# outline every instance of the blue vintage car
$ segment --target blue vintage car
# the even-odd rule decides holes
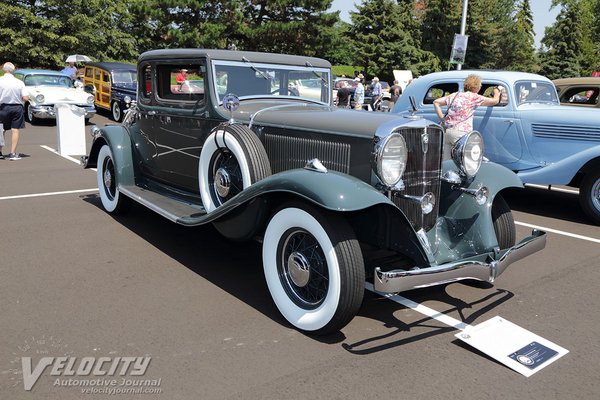
[[[463,91],[463,80],[470,74],[475,73],[482,77],[483,82],[480,94],[487,94],[496,86],[501,85],[507,92],[495,107],[479,107],[474,114],[474,128],[484,135],[485,157],[516,172],[525,184],[564,185],[579,188],[580,203],[584,211],[595,223],[600,224],[600,111],[596,109],[561,106],[553,82],[541,75],[508,71],[459,70],[428,74],[413,81],[406,89],[394,108],[395,113],[413,112],[410,97],[415,99],[416,113],[437,121],[433,101],[437,98],[459,90]]]

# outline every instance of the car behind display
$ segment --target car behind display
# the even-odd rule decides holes
[[[481,160],[482,135],[474,131],[456,146],[454,159],[442,162],[442,128],[429,120],[386,113],[366,113],[332,107],[331,63],[318,58],[265,53],[196,49],[152,50],[141,55],[138,64],[138,101],[121,124],[92,129],[94,140],[89,154],[81,159],[85,168],[96,168],[101,205],[108,213],[124,213],[133,200],[185,227],[212,223],[218,232],[230,240],[258,239],[262,244],[262,261],[267,286],[277,308],[289,323],[306,333],[327,334],[342,329],[357,313],[364,295],[365,280],[372,281],[376,291],[392,293],[468,279],[492,282],[512,263],[545,247],[545,233],[537,230],[517,243],[513,216],[500,192],[505,188],[523,186],[515,174],[504,167]],[[202,89],[185,93],[172,84],[178,72],[184,69],[193,75]],[[298,80],[311,90],[296,90]],[[211,251],[199,244],[197,251]]]
[[[55,105],[59,103],[72,105],[79,107],[84,110],[84,117],[86,121],[90,119],[96,113],[93,96],[80,89],[74,87],[74,82],[69,76],[57,71],[47,70],[22,69],[15,71],[15,77],[25,82],[25,93],[29,96],[29,100],[25,104],[25,117],[30,123],[34,124],[43,119],[56,119]]]
[[[411,113],[438,120],[432,102],[437,98],[463,89],[463,81],[471,72],[481,76],[483,83],[480,94],[487,94],[496,86],[502,86],[504,94],[498,105],[491,107],[478,107],[474,113],[474,127],[483,134],[485,145],[485,157],[516,172],[524,183],[551,185],[568,185],[579,189],[579,200],[582,208],[593,223],[600,224],[600,112],[594,108],[561,106],[553,82],[541,75],[510,71],[459,70],[428,74],[412,81],[408,86],[394,108],[394,113]],[[412,111],[411,98],[415,98],[417,111]],[[573,95],[584,90],[576,89]]]
[[[95,96],[95,103],[96,107],[109,111],[113,120],[120,122],[132,101],[136,101],[136,72],[135,65],[125,63],[109,62],[90,62],[86,64],[83,78],[84,82],[85,90],[91,93]]]

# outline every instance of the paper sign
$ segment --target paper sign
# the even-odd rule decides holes
[[[471,326],[454,336],[519,373],[528,377],[567,354],[567,350],[539,336],[500,317],[498,316],[475,326]]]

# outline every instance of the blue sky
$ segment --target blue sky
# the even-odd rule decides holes
[[[545,27],[553,24],[559,11],[558,6],[550,10],[551,0],[530,0],[530,2],[534,23],[535,39],[536,47],[539,47],[541,39],[543,38]],[[362,3],[362,0],[333,0],[332,7],[331,9],[335,11],[341,11],[340,15],[343,21],[349,21],[349,11],[355,10],[354,3]],[[462,2],[462,0],[455,0],[458,2]]]

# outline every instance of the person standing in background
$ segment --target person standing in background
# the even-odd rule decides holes
[[[73,79],[76,79],[77,77],[77,69],[74,62],[69,62],[67,67],[66,67],[62,70],[60,72],[66,75],[67,75]]]
[[[391,111],[397,101],[402,93],[402,88],[399,84],[398,80],[394,80],[392,85],[390,89],[390,105],[388,111]]]
[[[354,107],[357,110],[362,110],[363,105],[364,101],[364,97],[365,91],[364,87],[362,83],[362,74],[360,74],[354,79],[357,83],[357,84],[354,95],[355,104]]]
[[[11,62],[6,62],[3,66],[4,75],[0,79],[0,122],[6,130],[12,130],[11,151],[7,158],[10,160],[20,160],[21,158],[17,150],[20,132],[25,126],[24,117],[24,110],[23,106],[24,102],[30,100],[25,93],[25,83],[14,76],[15,67]],[[0,156],[3,150],[0,146]]]

